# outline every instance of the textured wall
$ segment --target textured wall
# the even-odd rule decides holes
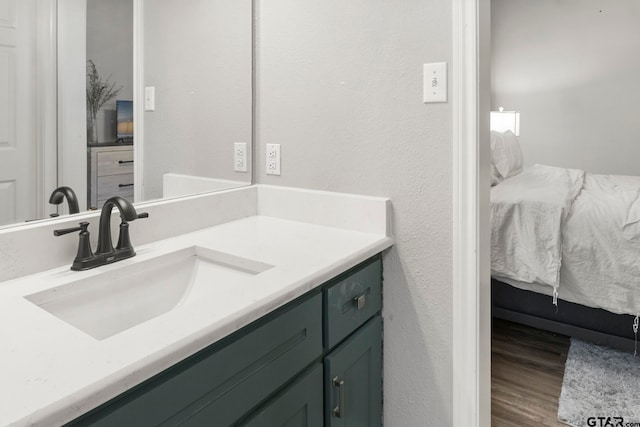
[[[638,143],[640,132],[640,78],[640,3],[635,0],[623,0],[611,2],[599,0],[492,0],[492,74],[493,108],[503,106],[507,110],[516,109],[521,111],[521,141],[526,164],[539,163],[564,167],[579,168],[598,173],[640,175],[640,147]]]
[[[145,113],[144,121],[144,200],[162,197],[162,174],[172,173],[247,182],[251,180],[251,173],[233,172],[233,142],[251,142],[252,87],[252,73],[251,0],[246,0],[144,0],[144,85],[156,87],[156,111]]]
[[[452,114],[450,104],[422,104],[422,63],[451,60],[451,4],[445,1],[323,0],[258,0],[257,93],[257,182],[262,183],[391,197],[393,205],[395,246],[384,258],[384,292],[385,350],[384,358],[385,422],[387,426],[452,425],[452,317],[451,313],[452,225]],[[265,175],[265,143],[282,144],[282,175],[277,177]]]

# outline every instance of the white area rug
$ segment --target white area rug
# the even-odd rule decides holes
[[[617,425],[626,426],[630,423],[640,423],[640,356],[636,358],[631,354],[591,344],[572,338],[566,364],[558,411],[558,419],[575,427]]]

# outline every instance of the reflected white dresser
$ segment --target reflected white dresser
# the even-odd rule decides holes
[[[133,144],[126,144],[99,143],[88,145],[88,191],[87,198],[90,209],[100,209],[106,200],[113,196],[121,196],[133,202],[134,189],[133,158]]]

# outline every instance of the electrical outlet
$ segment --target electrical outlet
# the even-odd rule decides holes
[[[234,145],[234,171],[239,172],[247,172],[247,143],[241,142],[235,142]]]
[[[266,144],[266,170],[268,175],[281,175],[281,167],[280,144]]]

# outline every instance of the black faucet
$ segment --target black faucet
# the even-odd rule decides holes
[[[88,222],[82,222],[79,227],[53,231],[55,236],[59,236],[80,230],[78,252],[70,269],[77,271],[86,270],[135,256],[135,252],[130,240],[128,228],[129,222],[139,218],[148,218],[148,213],[138,214],[130,202],[119,196],[114,196],[107,200],[102,207],[99,226],[98,244],[95,255],[92,251],[89,239]],[[111,233],[111,212],[114,207],[118,208],[121,218],[118,243],[114,249],[112,244]]]
[[[63,201],[66,198],[70,215],[71,214],[75,214],[80,212],[78,200],[76,195],[72,188],[66,186],[62,186],[55,189],[50,196],[49,203],[56,205],[60,205]],[[53,214],[50,216],[58,216],[57,214]]]
[[[140,218],[148,218],[148,213],[138,214],[132,204],[127,200],[119,196],[114,196],[107,200],[102,207],[99,226],[98,244],[96,252],[96,255],[105,255],[118,254],[120,260],[136,255],[130,241],[128,228],[129,226],[128,222]],[[116,248],[113,248],[111,237],[111,212],[114,207],[118,207],[121,218],[120,230],[118,242]],[[126,253],[129,256],[121,256]]]

